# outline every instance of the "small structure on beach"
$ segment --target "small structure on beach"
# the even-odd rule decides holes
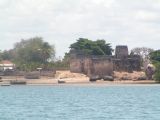
[[[83,73],[90,77],[90,79],[94,78],[99,79],[104,79],[109,77],[107,76],[113,76],[113,71],[128,72],[139,71],[141,70],[140,61],[140,56],[136,55],[132,55],[132,56],[128,54],[128,47],[126,46],[116,46],[115,55],[113,56],[88,56],[84,55],[81,51],[72,50],[71,52],[70,61],[70,71],[72,72],[79,73]]]
[[[4,60],[0,62],[0,75],[5,76],[7,76],[14,75],[15,71],[15,64],[8,60]]]
[[[0,69],[1,71],[10,70],[14,70],[15,68],[15,64],[8,60],[4,60],[0,62]]]

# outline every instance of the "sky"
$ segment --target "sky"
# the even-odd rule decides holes
[[[74,43],[79,38],[87,38],[93,40],[101,39],[105,39],[107,43],[111,43],[113,48],[117,45],[128,45],[129,49],[136,47],[149,47],[155,49],[160,49],[160,0],[0,0],[0,49],[2,50],[9,49],[13,48],[14,44],[21,41],[21,39],[26,39],[36,37],[36,36],[43,37],[43,39],[51,44],[55,45],[56,51],[56,56],[63,56],[65,52],[68,52],[70,44]]]

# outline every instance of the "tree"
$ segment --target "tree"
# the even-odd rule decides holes
[[[1,52],[1,59],[4,60],[11,60],[11,62],[14,58],[14,52],[11,48],[10,50],[5,50]]]
[[[78,51],[82,51],[84,54],[89,55],[112,55],[113,50],[109,43],[107,44],[105,40],[100,40],[94,41],[84,38],[80,38],[77,40],[78,41],[70,45],[70,48]]]
[[[143,62],[144,60],[148,60],[150,56],[149,54],[154,51],[153,49],[145,47],[135,47],[137,48],[133,48],[131,51],[131,55],[138,55],[142,58]]]
[[[52,65],[54,69],[68,70],[69,70],[70,64],[70,60],[69,62],[70,56],[70,54],[69,53],[65,53],[65,57],[64,55],[63,60],[61,57],[57,58],[56,59],[53,63],[52,61]]]
[[[20,42],[16,43],[13,50],[15,54],[15,56],[14,60],[17,64],[19,68],[30,70],[33,70],[37,68],[38,67],[44,67],[46,63],[47,64],[49,59],[54,56],[55,56],[55,52],[54,47],[49,44],[48,42],[44,42],[42,38],[40,37],[33,37],[35,38],[31,38],[26,40],[22,39]]]
[[[156,50],[156,51],[150,53],[150,60],[151,60],[153,65],[156,67],[156,71],[154,75],[154,79],[159,82],[160,82],[160,50]]]
[[[156,62],[160,62],[160,50],[156,50],[156,51],[150,53],[150,58],[152,61],[153,62],[158,61]]]
[[[0,62],[2,59],[2,51],[0,49]]]

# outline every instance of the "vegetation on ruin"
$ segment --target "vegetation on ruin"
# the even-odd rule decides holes
[[[82,51],[84,54],[89,55],[112,55],[113,50],[110,43],[106,43],[106,41],[104,40],[98,40],[94,41],[84,38],[79,38],[76,42],[70,45],[71,50],[73,49],[78,51]]]

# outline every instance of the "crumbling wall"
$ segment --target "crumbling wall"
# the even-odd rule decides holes
[[[106,56],[102,57],[100,57],[94,56],[92,59],[92,65],[91,72],[92,70],[91,75],[92,76],[100,76],[98,77],[103,78],[105,76],[112,76],[113,74],[113,63],[111,57]]]
[[[88,76],[90,76],[92,72],[93,63],[91,57],[86,57],[84,60],[84,69],[83,73],[87,75]]]
[[[81,51],[71,50],[70,59],[70,71],[76,73],[84,73],[84,62],[85,58],[84,60],[85,57],[83,53]]]
[[[83,73],[84,69],[84,64],[83,59],[84,61],[83,57],[73,57],[75,58],[71,58],[70,61],[70,71],[72,72],[79,73]]]
[[[129,62],[129,64],[130,64],[132,69],[135,71],[140,71],[141,69],[141,60],[140,56],[136,55],[132,56],[129,57],[131,58],[128,58]]]
[[[85,57],[81,56],[82,57],[78,56],[80,57],[72,58],[70,61],[70,71],[76,73],[83,73],[90,77],[93,76],[98,76],[103,78],[103,76],[112,76],[113,72],[113,64],[112,60],[110,56],[109,57],[103,56],[89,56]]]
[[[140,59],[138,58],[128,58],[124,59],[113,59],[114,69],[114,71],[120,71],[123,72],[121,71],[127,72],[140,71],[141,70]]]
[[[123,72],[121,71],[128,72],[133,72],[134,68],[133,70],[132,64],[130,64],[130,60],[128,59],[122,59],[124,60],[119,59],[115,59],[113,60],[114,64],[114,71],[119,71]]]
[[[72,72],[79,73],[83,73],[89,76],[101,76],[99,77],[108,76],[112,76],[113,74],[113,70],[115,71],[119,71],[130,72],[137,71],[141,70],[140,61],[140,57],[138,56],[129,56],[128,53],[128,47],[126,46],[118,46],[116,47],[115,56],[85,56],[82,52],[78,51],[79,52],[73,51],[70,57],[70,71]]]
[[[128,72],[139,71],[141,68],[140,61],[140,57],[136,55],[132,56],[128,55],[128,48],[127,46],[119,45],[121,46],[116,46],[115,55],[113,60],[114,68],[115,71],[121,71]]]

